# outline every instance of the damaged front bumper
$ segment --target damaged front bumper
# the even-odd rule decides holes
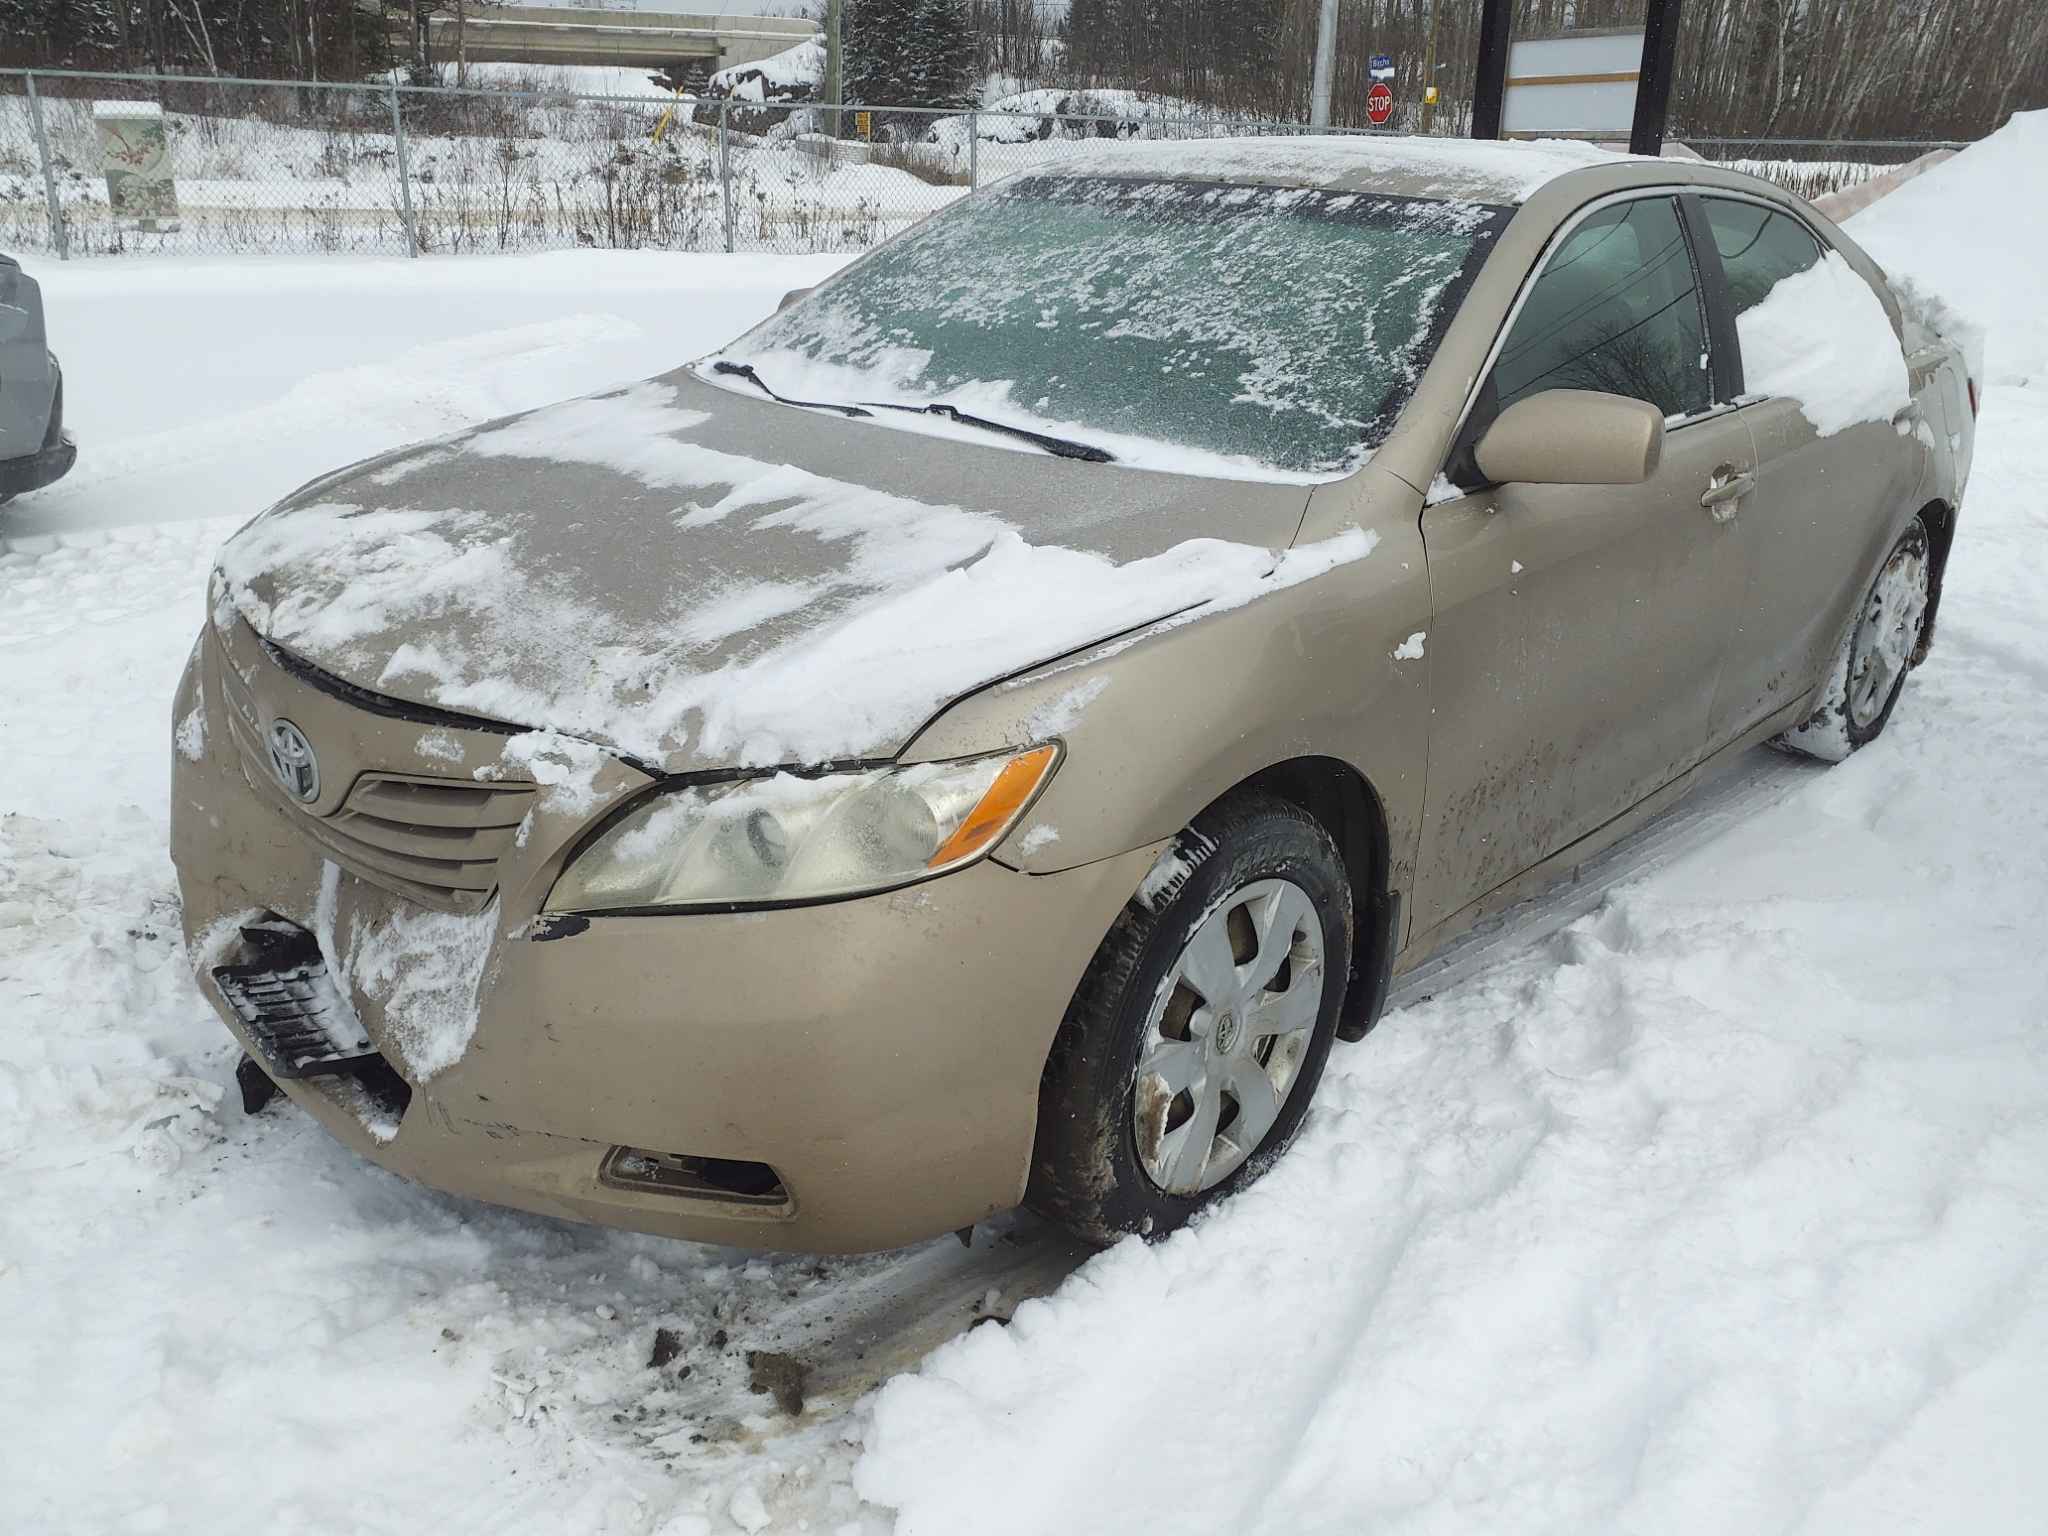
[[[869,1251],[934,1236],[1018,1203],[1027,1178],[1044,1056],[1085,965],[1153,858],[1150,848],[1053,876],[1028,876],[987,861],[926,884],[872,897],[770,911],[541,919],[537,914],[568,850],[620,799],[652,781],[607,755],[572,795],[510,777],[532,754],[490,725],[371,710],[279,660],[237,619],[201,638],[176,702],[172,841],[197,982],[247,1051],[274,1064],[278,1047],[237,1007],[215,972],[273,962],[260,952],[279,923],[309,937],[360,1035],[403,1091],[359,1067],[280,1079],[280,1087],[343,1141],[384,1166],[437,1188],[546,1214],[707,1241],[820,1251]],[[456,890],[387,821],[352,808],[363,780],[418,786],[423,816],[436,808],[433,787],[488,783],[528,797],[516,832],[489,846],[488,891]],[[319,753],[320,786],[312,803],[295,803],[257,750],[272,723],[288,720]]]

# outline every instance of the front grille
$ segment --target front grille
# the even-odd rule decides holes
[[[437,909],[465,912],[482,910],[496,888],[499,866],[531,804],[535,786],[522,782],[487,782],[375,771],[362,773],[332,816],[318,817],[284,795],[275,782],[264,743],[262,718],[248,684],[237,674],[231,658],[218,673],[227,705],[229,731],[242,757],[246,778],[291,813],[299,826],[339,863],[373,883]]]
[[[306,818],[307,829],[343,863],[379,883],[427,903],[463,911],[481,910],[496,887],[499,862],[510,849],[535,792],[530,784],[483,783],[368,772],[357,780],[340,810],[331,819]]]

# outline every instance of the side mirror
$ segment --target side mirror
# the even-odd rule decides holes
[[[1510,404],[1483,434],[1473,453],[1479,469],[1490,481],[1542,484],[1640,484],[1653,476],[1660,462],[1664,433],[1663,415],[1649,402],[1608,393],[1562,388],[1543,391]]]
[[[777,305],[777,312],[784,310],[813,291],[815,286],[800,288],[786,292]]]

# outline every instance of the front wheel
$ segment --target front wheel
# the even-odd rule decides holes
[[[1836,658],[1816,708],[1808,718],[1775,740],[1783,748],[1830,762],[1840,761],[1881,734],[1896,704],[1923,637],[1931,590],[1930,545],[1926,526],[1916,518],[1900,538],[1878,574]]]
[[[1125,1234],[1162,1235],[1258,1174],[1289,1143],[1301,1123],[1331,1047],[1350,969],[1353,911],[1344,864],[1328,833],[1307,812],[1275,798],[1250,794],[1200,816],[1120,915],[1085,974],[1045,1070],[1028,1205],[1094,1242]]]

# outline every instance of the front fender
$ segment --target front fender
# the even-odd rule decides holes
[[[1066,756],[1050,785],[995,852],[999,861],[1033,874],[1050,874],[1169,839],[1218,797],[1268,767],[1302,757],[1336,758],[1359,770],[1382,800],[1388,824],[1390,877],[1396,891],[1410,882],[1421,809],[1428,723],[1427,660],[1395,658],[1409,638],[1428,627],[1429,595],[1417,520],[1412,506],[1366,524],[1378,539],[1369,554],[1230,610],[1191,613],[1046,665],[957,701],[925,728],[903,754],[907,760],[940,759],[1052,739],[1063,742]]]

